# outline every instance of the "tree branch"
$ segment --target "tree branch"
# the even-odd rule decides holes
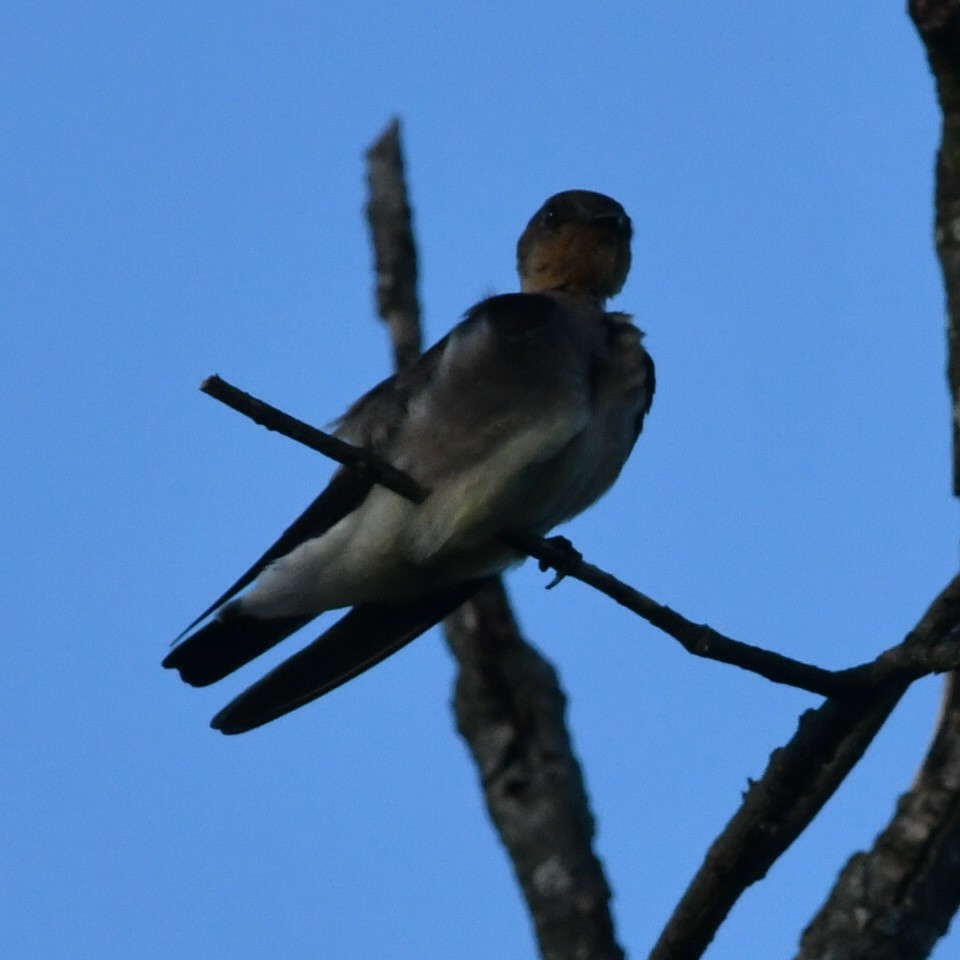
[[[658,603],[605,571],[581,559],[568,542],[541,538],[514,531],[501,537],[505,543],[538,559],[543,568],[551,567],[563,576],[579,580],[613,599],[677,640],[692,654],[736,666],[772,681],[822,695],[845,695],[891,676],[893,660],[876,675],[876,664],[869,664],[843,671],[831,671],[729,638],[707,626],[695,624],[670,608]],[[299,441],[334,460],[363,470],[378,483],[417,502],[429,495],[428,491],[405,474],[363,449],[350,445],[293,417],[233,386],[216,375],[204,381],[201,390],[216,399],[225,398],[231,408],[274,431]],[[921,670],[916,656],[904,660],[904,668],[913,679],[933,669]]]
[[[915,960],[928,956],[960,905],[960,684],[955,673],[948,680],[936,736],[911,790],[901,797],[894,815],[869,852],[855,854],[841,872],[830,895],[803,935],[798,960]],[[945,283],[948,314],[948,382],[953,402],[954,492],[960,496],[960,5],[954,0],[912,0],[908,7],[925,47],[935,79],[943,118],[942,135],[936,170],[936,244]],[[926,665],[957,669],[955,636],[952,643],[932,649]],[[917,651],[904,648],[890,652],[891,659]],[[891,666],[895,672],[905,665],[894,662]]]
[[[509,853],[537,932],[541,955],[550,960],[622,960],[623,953],[616,940],[606,879],[592,848],[592,819],[581,769],[573,753],[564,717],[564,697],[553,668],[522,638],[501,582],[481,591],[445,622],[448,642],[459,666],[454,705],[458,728],[477,762],[488,810]],[[376,258],[378,305],[391,333],[398,369],[413,361],[420,352],[420,312],[416,289],[416,254],[402,161],[398,122],[394,120],[368,153],[370,197],[368,212]]]
[[[364,475],[415,503],[422,503],[430,492],[406,474],[360,447],[354,446],[291,416],[229,383],[215,374],[202,381],[201,391],[246,416],[267,429],[284,435]]]
[[[383,133],[367,151],[369,200],[366,209],[374,253],[378,312],[389,328],[397,369],[402,369],[414,362],[421,352],[420,306],[417,291],[418,269],[416,247],[412,227],[412,211],[408,200],[398,118],[394,118]]]
[[[802,715],[797,733],[787,745],[773,753],[762,779],[750,785],[741,807],[712,846],[650,955],[650,960],[695,960],[701,956],[735,902],[747,886],[764,877],[769,868],[809,824],[858,761],[909,685],[910,680],[889,680],[876,686],[861,688],[859,695],[829,698],[821,706]],[[903,643],[925,650],[947,639],[960,623],[960,574],[941,593]]]
[[[508,543],[540,561],[541,569],[550,568],[592,587],[638,615],[677,641],[693,655],[737,666],[772,681],[825,696],[848,692],[852,685],[838,673],[799,661],[728,637],[706,625],[694,623],[667,606],[661,604],[605,571],[579,558],[571,558],[569,545],[558,545],[553,538],[547,539],[512,531],[505,539]]]
[[[803,936],[797,960],[921,960],[929,955],[937,940],[946,933],[951,919],[960,906],[960,685],[955,674],[950,677],[938,731],[912,789],[901,797],[894,816],[868,853],[856,853],[843,869],[831,894]]]
[[[948,382],[952,399],[953,450],[953,493],[960,497],[960,6],[956,0],[909,0],[909,11],[924,44],[936,85],[943,120],[941,142],[936,162],[935,225],[935,240],[944,278],[948,318]]]
[[[453,701],[458,726],[477,762],[488,810],[508,851],[535,925],[542,957],[552,960],[587,958],[591,960],[622,960],[624,954],[616,939],[610,907],[611,894],[601,863],[592,849],[594,825],[582,773],[565,726],[566,701],[553,665],[523,639],[511,612],[502,583],[498,580],[446,620],[448,641],[460,664]]]
[[[799,730],[790,743],[773,754],[763,778],[751,786],[740,809],[713,846],[654,949],[651,960],[691,960],[700,956],[740,893],[763,875],[813,818],[857,762],[912,680],[926,673],[953,668],[960,662],[954,630],[960,617],[960,577],[952,581],[904,643],[881,654],[875,661],[842,671],[830,671],[742,643],[689,620],[583,560],[569,545],[512,531],[503,540],[558,572],[590,584],[679,641],[692,653],[745,668],[771,680],[829,696],[824,705],[801,716]],[[564,698],[551,667],[522,639],[500,585],[463,607],[447,624],[449,641],[461,665],[455,700],[459,726],[478,762],[489,810],[507,846],[535,923],[543,957],[622,958],[609,909],[609,888],[591,845],[593,822],[580,771],[564,723]],[[204,391],[265,425],[360,471],[399,494],[420,503],[430,493],[409,477],[368,453],[321,432],[214,377],[203,384]],[[410,362],[411,327],[419,329],[418,317],[401,306],[415,296],[415,253],[409,232],[412,266],[377,272],[387,321],[406,341],[395,340],[398,362]],[[399,142],[393,147],[382,140],[399,135],[395,124],[370,153],[400,161]],[[399,211],[409,210],[404,191]]]

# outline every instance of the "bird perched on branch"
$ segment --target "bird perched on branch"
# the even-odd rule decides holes
[[[518,242],[517,262],[522,292],[496,296],[477,303],[454,329],[410,366],[368,391],[337,421],[336,436],[372,452],[431,490],[423,504],[415,504],[343,466],[321,494],[248,571],[191,624],[163,662],[193,686],[209,685],[243,666],[329,609],[353,608],[321,636],[241,694],[214,717],[211,726],[229,734],[247,731],[302,706],[387,657],[456,609],[488,579],[523,558],[501,538],[512,530],[542,535],[595,502],[617,478],[639,434],[654,393],[654,367],[628,314],[606,312],[605,302],[623,287],[630,265],[631,222],[619,203],[601,194],[573,189],[551,197],[529,222]]]

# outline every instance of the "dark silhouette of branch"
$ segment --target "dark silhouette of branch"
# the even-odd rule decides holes
[[[910,791],[903,795],[888,826],[877,838],[871,850],[853,855],[841,873],[832,891],[803,936],[798,960],[916,960],[928,956],[960,905],[960,684],[955,673],[949,678],[937,730],[932,745]],[[910,0],[909,9],[927,53],[943,115],[942,136],[936,166],[936,244],[945,283],[948,318],[948,382],[953,402],[954,492],[960,496],[960,5],[954,0]],[[935,648],[930,659],[947,669],[956,667],[956,643]]]
[[[935,240],[944,278],[948,318],[948,382],[952,399],[953,449],[953,482],[955,495],[960,496],[960,5],[954,0],[909,0],[909,11],[924,44],[935,82],[943,117],[942,136],[936,164],[935,221]]]
[[[661,604],[603,570],[583,560],[566,542],[558,545],[557,538],[544,539],[515,531],[505,538],[510,544],[539,560],[542,568],[552,568],[560,574],[583,582],[614,600],[678,641],[689,652],[697,656],[730,664],[760,675],[771,681],[826,696],[849,691],[853,684],[838,673],[799,661],[728,637],[706,625],[693,623],[669,607]]]
[[[363,448],[351,445],[330,434],[313,427],[236,387],[216,375],[212,375],[201,383],[201,391],[243,414],[269,430],[280,433],[362,474],[414,502],[422,503],[430,493],[406,474],[380,459],[373,457]]]
[[[502,537],[507,544],[540,560],[541,566],[553,568],[564,577],[580,580],[620,603],[678,641],[692,654],[736,666],[772,681],[823,695],[848,695],[897,675],[894,669],[898,662],[910,680],[934,671],[934,665],[923,669],[921,656],[899,656],[895,647],[873,663],[841,671],[831,671],[732,639],[707,626],[694,623],[670,608],[658,603],[605,571],[581,559],[569,543],[513,532]],[[354,447],[289,415],[216,377],[209,377],[202,386],[203,391],[216,399],[227,397],[229,406],[266,427],[300,442],[338,462],[356,466],[377,482],[401,495],[418,502],[430,493],[406,475],[362,448]]]
[[[418,272],[416,246],[412,226],[412,212],[408,199],[404,169],[399,120],[394,118],[383,133],[367,151],[369,199],[366,210],[373,246],[378,312],[389,328],[397,369],[402,369],[414,361],[421,352],[420,308],[417,287]]]
[[[775,751],[762,778],[751,785],[740,808],[712,846],[650,955],[650,960],[695,960],[702,955],[729,911],[746,887],[764,877],[772,864],[804,830],[856,764],[909,685],[910,680],[888,680],[877,685],[861,687],[859,694],[829,698],[818,708],[802,714],[797,733],[786,746]],[[949,639],[960,623],[960,576],[955,577],[941,593],[903,643],[925,649]]]
[[[610,893],[601,865],[592,848],[593,823],[581,769],[573,752],[564,717],[565,700],[554,669],[522,638],[501,582],[481,591],[445,622],[447,639],[459,667],[454,706],[457,724],[477,763],[488,810],[510,856],[536,929],[541,956],[550,960],[622,960],[623,952],[616,940],[610,905]],[[368,152],[370,197],[367,209],[375,252],[378,306],[391,334],[398,369],[413,361],[420,352],[420,311],[416,288],[416,252],[403,168],[399,124],[395,119]]]
[[[713,847],[657,944],[650,960],[691,960],[700,956],[743,889],[763,876],[824,805],[861,756],[911,682],[924,674],[954,667],[960,655],[960,577],[953,581],[906,640],[869,663],[841,671],[829,671],[753,647],[691,622],[579,558],[568,543],[512,534],[507,541],[562,573],[594,586],[679,640],[694,654],[722,661],[789,685],[835,692],[822,706],[803,715],[795,739],[773,756],[764,777],[750,788],[742,807]],[[562,783],[568,793],[583,784],[562,720],[564,699],[550,666],[522,640],[500,586],[465,605],[448,623],[449,639],[461,666],[462,678],[455,700],[459,727],[469,742],[481,771],[488,806],[512,857],[535,922],[544,957],[576,956],[546,951],[548,943],[571,944],[610,932],[606,950],[589,956],[619,957],[608,909],[597,906],[607,883],[590,845],[592,822],[588,804],[568,806],[553,798],[560,815],[548,834],[565,849],[590,853],[577,861],[583,896],[576,899],[586,913],[574,915],[563,904],[570,889],[561,884],[548,908],[543,904],[541,886],[525,866],[546,861],[529,854],[530,837],[506,818],[510,810],[531,816],[531,807],[546,805],[552,790]],[[339,460],[344,451],[330,447],[327,434],[284,414],[274,420],[274,408],[216,378],[204,382],[209,395],[227,392],[233,409],[246,414],[248,405],[258,422]],[[523,689],[541,692],[527,704],[526,723],[494,731],[476,718],[517,717],[518,683],[488,652],[503,646],[506,639],[524,653],[512,662],[528,668]],[[377,481],[401,494],[411,480],[404,475],[396,490],[393,476],[376,457],[344,444],[350,462],[360,462]],[[490,750],[506,740],[513,744],[513,775],[493,778]],[[503,803],[502,783],[515,781],[539,787],[526,793],[527,805]],[[539,757],[565,757],[565,778],[544,770]],[[541,737],[531,743],[528,731],[537,730]],[[568,928],[557,927],[560,915],[567,919]]]
[[[553,666],[522,638],[510,609],[501,581],[458,610],[445,624],[449,641],[460,663],[453,701],[459,729],[474,753],[490,815],[506,845],[535,923],[543,958],[621,958],[625,955],[616,941],[610,908],[611,892],[599,861],[592,850],[594,825],[580,768],[564,726],[566,701]]]
[[[960,906],[960,686],[954,673],[950,678],[937,734],[912,789],[900,798],[894,817],[868,853],[856,853],[843,869],[831,894],[803,936],[798,960],[921,960],[929,955],[937,940],[946,933],[951,919]]]
[[[690,653],[744,668],[768,679],[828,697],[820,707],[802,714],[795,737],[772,755],[762,779],[751,784],[740,809],[714,843],[653,950],[650,960],[694,960],[701,955],[745,887],[760,879],[812,820],[863,754],[911,682],[924,674],[956,669],[960,661],[960,576],[947,586],[905,641],[865,664],[834,672],[737,641],[689,620],[586,561],[562,538],[544,539],[514,531],[502,536],[510,546],[539,560],[541,567],[589,584],[679,641]],[[454,701],[458,726],[477,761],[488,809],[507,848],[531,912],[543,957],[622,960],[609,907],[610,890],[592,846],[594,826],[579,764],[573,753],[564,719],[565,699],[552,667],[522,637],[500,582],[467,603],[446,622],[448,640],[460,666]],[[874,851],[851,860],[832,896],[804,939],[802,959],[918,957],[941,935],[960,898],[960,705],[952,685],[940,729],[923,771]],[[393,337],[397,364],[410,363],[419,350],[419,311],[416,294],[416,257],[402,167],[398,126],[395,121],[370,151],[372,196],[368,208],[377,252],[378,300]],[[359,471],[401,495],[420,503],[430,492],[395,468],[248,395],[214,376],[201,389],[254,420]],[[837,943],[854,944],[852,927],[837,920],[869,916],[860,926],[862,953],[838,951]],[[960,240],[955,249],[939,244],[949,287],[948,263],[960,283]],[[960,201],[954,201],[956,236],[960,237]],[[951,88],[960,112],[960,83]]]
[[[935,647],[921,648],[906,641],[880,654],[874,661],[834,674],[834,679],[842,689],[847,689],[848,682],[857,686],[880,684],[889,680],[912,681],[928,675],[951,672],[960,668],[960,637],[950,635]]]

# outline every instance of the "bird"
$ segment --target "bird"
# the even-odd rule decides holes
[[[616,481],[640,433],[655,392],[655,367],[630,314],[606,311],[606,302],[623,288],[631,263],[632,223],[621,204],[606,195],[587,190],[569,190],[550,196],[529,221],[516,244],[520,292],[493,295],[472,306],[450,332],[411,364],[363,394],[335,424],[334,434],[402,470],[431,492],[417,505],[346,466],[337,470],[324,490],[251,567],[186,628],[162,662],[190,685],[207,686],[238,670],[327,611],[351,608],[337,623],[232,700],[210,722],[225,735],[246,732],[298,709],[376,664],[449,615],[487,582],[525,558],[505,541],[512,530],[542,536],[593,504]]]

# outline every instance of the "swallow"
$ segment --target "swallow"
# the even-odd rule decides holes
[[[454,611],[489,579],[524,559],[503,542],[502,534],[518,530],[541,536],[594,503],[615,481],[639,437],[655,388],[654,365],[629,314],[606,311],[606,302],[623,288],[631,263],[632,223],[619,202],[599,193],[575,189],[551,196],[530,220],[516,245],[521,292],[493,296],[473,306],[450,332],[412,364],[368,391],[335,423],[335,434],[405,471],[431,493],[417,505],[345,468],[338,469],[325,489],[263,555],[185,630],[163,662],[194,687],[212,684],[250,662],[328,610],[351,608],[339,621],[228,704],[210,724],[227,735],[248,731],[306,704],[383,660]]]

